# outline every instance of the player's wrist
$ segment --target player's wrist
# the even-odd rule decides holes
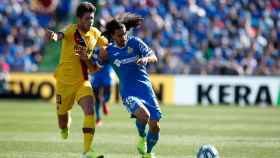
[[[149,60],[149,58],[148,57],[144,57],[143,60],[144,65],[148,64]]]
[[[51,37],[53,41],[58,41],[58,37],[57,33],[53,32],[51,32]]]

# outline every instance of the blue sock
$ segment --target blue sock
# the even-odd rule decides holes
[[[100,112],[100,102],[98,101],[96,101],[95,107],[96,119],[101,119]]]
[[[111,89],[110,91],[111,86],[109,85],[110,86],[106,86],[105,85],[104,90],[103,94],[104,92],[103,97],[104,101],[106,104],[109,100],[111,96]]]
[[[136,120],[136,126],[140,137],[145,137],[146,136],[145,127],[146,129],[146,124],[141,123],[140,121]]]
[[[153,148],[156,144],[159,138],[159,135],[161,134],[157,133],[151,133],[149,130],[147,137],[147,153],[151,153],[151,152]]]
[[[108,102],[110,98],[111,94],[109,93],[105,93],[104,96],[104,102]]]

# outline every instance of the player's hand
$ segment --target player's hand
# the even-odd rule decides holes
[[[57,41],[58,40],[58,36],[54,31],[47,29],[46,28],[45,36],[47,40],[52,40]]]
[[[87,52],[87,48],[79,45],[78,45],[74,48],[75,54],[75,55],[80,57],[81,60],[88,60]]]
[[[140,58],[135,62],[139,65],[147,65],[148,61],[148,58],[146,57],[141,57],[143,58]]]

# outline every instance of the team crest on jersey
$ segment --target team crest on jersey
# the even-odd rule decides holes
[[[133,53],[133,48],[129,47],[128,48],[128,53],[129,55],[132,51]]]

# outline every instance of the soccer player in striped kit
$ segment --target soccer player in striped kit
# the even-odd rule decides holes
[[[84,150],[81,158],[91,158],[104,157],[101,155],[97,155],[92,145],[95,129],[94,97],[91,85],[88,79],[88,71],[92,70],[91,63],[81,60],[77,54],[84,52],[89,59],[91,57],[92,53],[96,46],[103,47],[108,44],[108,40],[103,36],[101,36],[101,32],[97,28],[93,27],[94,17],[96,9],[90,2],[81,2],[77,8],[76,14],[77,18],[77,24],[71,24],[62,32],[55,32],[48,30],[46,34],[47,38],[54,41],[62,40],[62,45],[61,50],[60,61],[55,73],[56,83],[56,94],[57,112],[59,128],[61,129],[61,135],[64,140],[68,138],[70,124],[71,120],[70,113],[75,101],[79,104],[83,111],[84,115],[84,120],[82,129],[84,138]]]

